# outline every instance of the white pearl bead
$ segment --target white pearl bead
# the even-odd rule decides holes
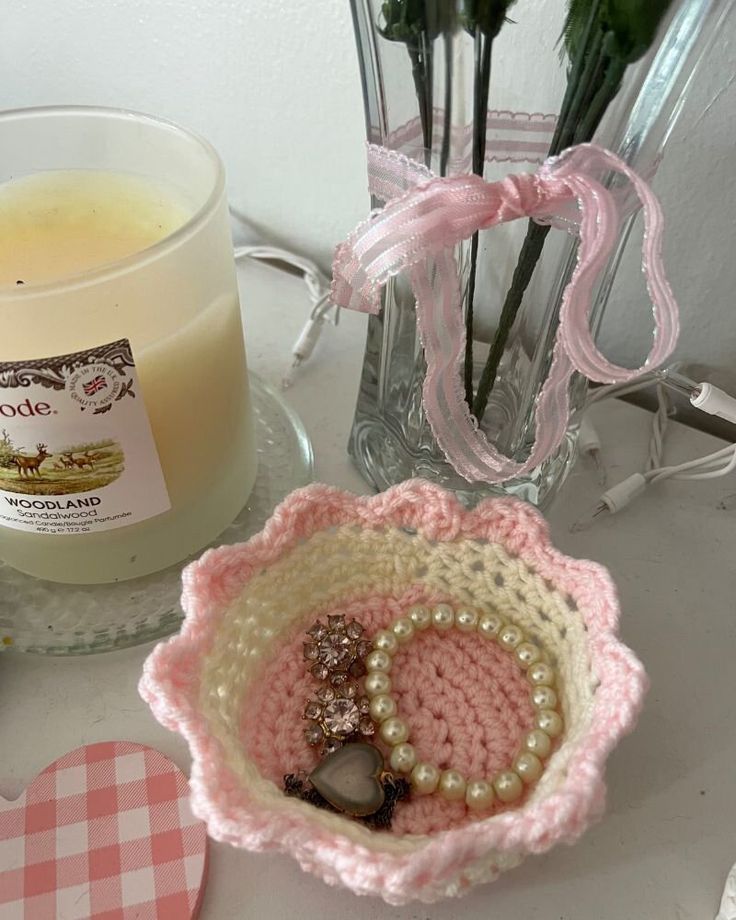
[[[373,697],[370,704],[370,716],[376,722],[383,722],[387,719],[396,715],[397,707],[395,700],[389,695],[378,695]]]
[[[413,767],[410,777],[412,788],[415,793],[419,795],[431,794],[435,792],[439,783],[440,773],[436,766],[428,763],[420,762]]]
[[[378,671],[387,672],[391,669],[392,661],[391,656],[384,651],[377,649],[368,654],[365,660],[365,664],[367,671]]]
[[[538,647],[528,642],[522,642],[516,648],[514,652],[517,661],[522,668],[526,670],[532,665],[536,663],[541,657],[541,652]]]
[[[524,783],[528,784],[537,780],[541,775],[543,771],[543,765],[540,759],[536,755],[529,751],[525,751],[517,756],[513,764],[513,769],[517,773]]]
[[[386,630],[380,630],[375,635],[373,639],[373,647],[377,650],[383,651],[392,656],[398,651],[398,641],[396,637],[393,633]]]
[[[435,628],[441,631],[449,630],[454,624],[455,616],[453,608],[447,604],[439,604],[432,610],[432,621]]]
[[[466,788],[465,799],[468,808],[476,810],[485,809],[491,806],[494,800],[495,796],[494,790],[492,784],[486,780],[480,779],[468,781]]]
[[[471,632],[477,629],[479,616],[477,611],[471,608],[463,608],[456,612],[455,620],[455,624],[458,629],[463,632]]]
[[[494,639],[507,622],[500,616],[493,612],[487,612],[481,615],[478,625],[478,632],[488,639]]]
[[[523,791],[523,786],[520,778],[514,771],[503,771],[496,776],[493,782],[495,793],[502,802],[507,803],[514,801],[520,797]]]
[[[414,626],[412,622],[409,618],[400,618],[393,623],[391,628],[395,637],[400,644],[405,644],[414,636]]]
[[[409,610],[409,617],[416,630],[425,630],[432,624],[432,617],[428,608],[422,605],[416,605]]]
[[[563,721],[560,715],[556,711],[544,709],[538,712],[535,719],[535,723],[536,727],[552,738],[558,737],[561,733],[563,729]]]
[[[390,765],[393,770],[400,773],[410,773],[416,764],[416,753],[414,747],[410,744],[405,742],[394,746],[390,755]]]
[[[547,757],[551,750],[551,741],[549,736],[543,731],[539,729],[534,729],[527,734],[524,743],[524,747],[530,752],[543,759]]]
[[[390,677],[387,673],[380,671],[374,671],[367,674],[364,681],[365,693],[370,697],[390,693],[392,685]]]
[[[393,716],[382,722],[379,728],[379,734],[383,741],[390,746],[394,746],[408,741],[409,731],[407,724],[397,716]]]
[[[439,792],[447,801],[454,801],[464,799],[466,790],[466,780],[458,770],[448,769],[441,773],[438,786]]]
[[[500,630],[498,637],[498,641],[501,646],[508,651],[512,651],[522,642],[524,638],[522,630],[514,624],[508,624]]]
[[[558,704],[558,700],[556,692],[550,687],[540,685],[533,688],[531,695],[532,702],[535,707],[539,709],[552,710],[556,708]]]
[[[531,684],[536,685],[553,686],[555,676],[552,668],[549,664],[540,661],[531,666],[527,671],[527,678]]]

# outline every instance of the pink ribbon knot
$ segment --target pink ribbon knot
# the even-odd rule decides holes
[[[393,276],[408,270],[417,305],[417,323],[427,363],[423,392],[424,408],[436,440],[455,470],[469,481],[502,482],[534,470],[560,447],[569,423],[569,382],[575,370],[600,383],[616,383],[631,380],[667,360],[675,347],[679,330],[677,305],[665,277],[661,257],[662,211],[649,186],[616,155],[592,144],[576,146],[545,162],[535,174],[514,174],[491,184],[474,175],[439,178],[411,159],[382,147],[368,145],[370,192],[388,202],[383,209],[372,213],[335,251],[332,296],[336,305],[376,314],[381,308],[380,288]],[[518,462],[500,453],[479,429],[465,402],[461,378],[465,339],[460,281],[453,249],[478,230],[524,217],[567,227],[580,225],[577,264],[563,297],[550,371],[537,399],[535,418],[536,438],[527,460]],[[628,178],[643,208],[644,232],[642,265],[653,310],[654,335],[651,349],[642,367],[633,370],[613,364],[596,348],[590,328],[591,292],[617,241],[621,217],[615,196],[595,177],[614,170]]]

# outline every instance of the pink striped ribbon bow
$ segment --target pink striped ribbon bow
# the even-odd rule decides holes
[[[383,147],[368,145],[370,192],[388,203],[358,226],[336,250],[333,266],[332,297],[338,306],[376,314],[381,308],[380,288],[402,271],[408,271],[417,305],[417,323],[428,366],[423,389],[424,408],[436,440],[454,469],[468,481],[502,482],[534,470],[560,446],[569,422],[569,382],[575,370],[602,384],[628,381],[666,361],[675,347],[679,331],[678,308],[664,274],[661,255],[662,215],[659,203],[648,185],[617,156],[595,145],[583,143],[545,162],[535,174],[513,174],[498,182],[486,182],[475,174],[440,179],[415,161]],[[460,280],[453,248],[478,230],[523,217],[569,226],[576,203],[579,226],[578,262],[563,296],[550,370],[536,401],[536,438],[528,458],[518,463],[498,451],[479,429],[465,402],[461,370],[466,346]],[[620,214],[615,196],[594,177],[608,171],[621,172],[630,182],[643,207],[644,235],[642,265],[653,309],[654,333],[651,349],[642,367],[631,370],[612,363],[595,346],[589,322],[593,286],[617,242]]]

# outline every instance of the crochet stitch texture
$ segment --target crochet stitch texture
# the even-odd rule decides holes
[[[640,662],[617,637],[618,602],[611,578],[600,564],[568,558],[551,547],[545,520],[531,507],[514,499],[487,499],[470,512],[440,487],[414,479],[373,497],[360,497],[319,484],[293,492],[276,510],[262,532],[245,544],[210,550],[185,570],[182,603],[186,616],[180,634],[157,646],[146,662],[139,690],[161,724],[184,735],[192,753],[192,808],[214,838],[255,851],[275,850],[292,854],[304,869],[361,894],[376,894],[393,904],[455,896],[561,841],[572,842],[603,812],[605,759],[617,742],[635,723],[648,682]],[[470,816],[463,803],[447,802],[439,796],[418,797],[397,809],[391,833],[370,831],[358,823],[283,795],[282,774],[313,767],[315,755],[303,739],[302,708],[314,686],[301,657],[302,632],[318,616],[338,611],[361,620],[372,633],[413,604],[441,602],[496,610],[543,646],[559,674],[558,694],[566,729],[541,778],[520,803]],[[509,763],[532,719],[528,690],[516,663],[494,643],[454,630],[443,636],[428,630],[396,654],[392,675],[396,697],[420,757],[443,767],[452,765],[468,776],[485,776]]]

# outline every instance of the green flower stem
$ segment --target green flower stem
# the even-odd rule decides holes
[[[481,376],[474,406],[476,418],[481,419],[486,408],[489,396],[495,382],[499,366],[523,298],[540,257],[550,227],[529,221],[526,235],[508,293],[504,303],[496,332]],[[607,70],[601,86],[593,98],[593,103],[577,130],[573,129],[572,138],[568,129],[561,136],[567,141],[560,149],[573,143],[582,143],[591,139],[608,106],[616,94],[620,85],[620,74],[615,62]]]
[[[513,275],[512,282],[504,302],[499,321],[479,383],[473,408],[476,419],[481,420],[486,409],[489,396],[495,382],[500,363],[525,292],[530,282],[535,267],[540,257],[550,227],[537,224],[529,220],[526,234]]]
[[[482,176],[484,171],[486,144],[488,101],[490,84],[492,38],[478,30],[475,37],[475,59],[472,169],[474,174]],[[471,412],[473,411],[473,349],[474,327],[474,298],[476,281],[479,235],[477,231],[472,237],[471,245],[466,314],[465,320],[466,330],[464,369],[464,380],[466,401]]]
[[[428,49],[428,42],[425,35],[421,36],[421,49],[411,45],[407,45],[407,49],[412,65],[412,75],[418,103],[424,150],[425,164],[429,168],[431,164],[432,135],[433,129],[432,80],[433,76],[431,50]]]
[[[440,176],[446,176],[450,150],[452,115],[452,79],[453,37],[451,32],[447,31],[444,35],[445,57],[444,116],[443,135],[440,156]]]
[[[571,70],[558,122],[549,150],[549,155],[555,155],[572,144],[591,138],[608,105],[618,90],[620,79],[615,83],[608,76],[612,68],[606,66],[610,61],[605,49],[602,31],[594,27],[598,6],[594,3],[589,20],[582,51],[578,54]],[[489,397],[496,380],[500,363],[524,296],[542,252],[550,228],[530,221],[508,292],[503,305],[497,329],[484,366],[473,406],[475,416],[480,422],[486,409]],[[587,117],[586,106],[595,99],[597,117]],[[583,135],[583,126],[587,134]]]
[[[572,140],[572,144],[581,143],[592,138],[607,108],[620,88],[626,65],[618,59],[613,59],[606,70],[602,83],[592,99],[584,117]]]

